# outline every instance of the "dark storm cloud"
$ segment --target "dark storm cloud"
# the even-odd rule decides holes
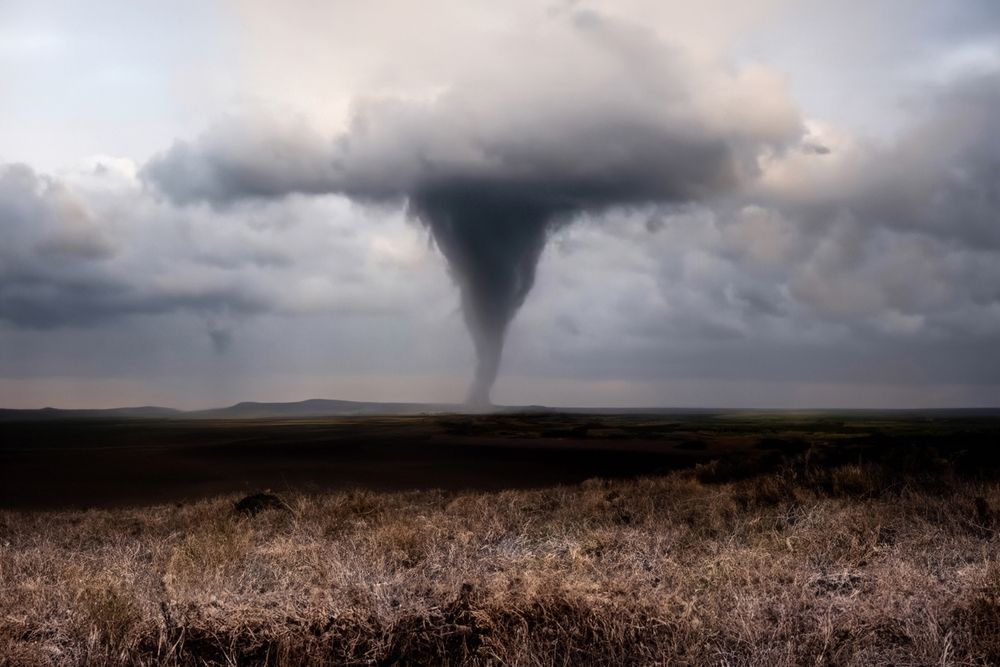
[[[830,152],[794,150],[765,163],[763,177],[736,195],[710,205],[613,213],[601,227],[578,225],[559,235],[559,251],[547,256],[546,275],[572,276],[571,282],[546,282],[539,298],[523,313],[533,337],[544,335],[560,343],[540,350],[533,341],[520,342],[510,361],[516,374],[573,372],[585,377],[784,378],[802,382],[891,383],[913,386],[953,383],[1000,384],[1000,357],[988,352],[1000,342],[1000,156],[999,81],[995,73],[928,87],[911,99],[913,118],[889,141],[864,140],[818,123],[801,143],[826,146]],[[579,336],[569,337],[559,330],[558,320],[583,314]]]
[[[240,199],[277,197],[290,193],[337,192],[362,201],[406,200],[409,212],[429,228],[461,290],[463,309],[480,360],[469,400],[486,404],[496,374],[506,329],[533,285],[537,263],[550,231],[580,212],[651,203],[703,201],[738,188],[757,175],[760,155],[779,152],[800,138],[801,122],[774,79],[761,72],[735,72],[696,62],[660,42],[651,32],[590,13],[580,12],[555,18],[555,42],[534,53],[511,53],[505,68],[460,81],[432,102],[378,99],[360,103],[348,131],[328,142],[297,126],[221,124],[193,143],[179,142],[145,166],[144,178],[177,203],[208,201],[220,206]]]
[[[227,118],[200,137],[198,142],[178,141],[164,154],[150,162],[143,171],[144,178],[153,183],[175,203],[207,201],[220,206],[238,199],[279,197],[291,192],[314,193],[328,192],[338,176],[330,159],[333,146],[301,124],[253,121],[240,118]]]
[[[859,217],[897,229],[914,229],[942,238],[952,239],[972,246],[1000,248],[1000,116],[1000,73],[966,79],[932,90],[926,101],[925,119],[901,138],[897,145],[870,162],[864,175],[866,183],[853,206]]]
[[[256,312],[266,307],[259,297],[233,286],[179,289],[159,284],[149,273],[153,262],[145,261],[144,271],[132,265],[127,253],[120,253],[113,232],[91,210],[82,197],[57,179],[38,174],[25,165],[0,165],[0,213],[4,242],[0,248],[0,318],[16,325],[33,328],[88,325],[126,315],[164,313],[183,309],[207,313],[221,311]]]
[[[993,319],[988,310],[1000,301],[995,265],[1000,265],[1000,156],[1000,72],[964,78],[926,90],[913,104],[915,120],[890,143],[857,142],[831,148],[830,154],[788,154],[787,163],[774,169],[781,177],[746,195],[762,208],[745,211],[743,223],[749,225],[734,250],[746,258],[758,250],[776,252],[786,272],[790,294],[821,315],[837,320],[893,313],[912,318],[909,326],[934,330],[942,336],[960,320],[969,331]],[[953,317],[959,307],[968,307],[962,317]]]
[[[881,228],[923,233],[945,241],[978,248],[1000,248],[1000,135],[1000,72],[963,78],[925,90],[910,103],[916,120],[890,144],[855,146],[841,162],[838,151],[806,158],[819,167],[823,161],[834,160],[835,181],[813,180],[809,163],[803,163],[800,177],[777,193],[770,203],[807,224],[818,224],[844,214],[852,216],[869,229]]]

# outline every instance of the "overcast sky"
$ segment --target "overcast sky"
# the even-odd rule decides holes
[[[153,404],[195,409],[247,400],[344,399],[462,401],[476,365],[462,257],[442,254],[442,227],[492,202],[498,211],[481,219],[502,227],[516,211],[535,216],[545,244],[522,305],[508,304],[512,316],[493,400],[504,404],[778,407],[1000,406],[1000,4],[990,0],[515,1],[179,1],[173,2],[0,0],[0,407],[99,407]]]

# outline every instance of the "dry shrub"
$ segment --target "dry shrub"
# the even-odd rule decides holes
[[[22,640],[15,637],[8,637],[0,636],[0,667],[49,667],[59,664],[59,656],[47,651],[42,644],[26,639]]]
[[[739,504],[746,508],[771,507],[787,504],[793,504],[798,502],[799,496],[793,483],[786,477],[774,474],[770,474],[754,478],[738,486],[736,499]]]
[[[123,664],[128,663],[128,657],[142,650],[141,643],[149,641],[149,635],[145,632],[143,616],[136,593],[125,589],[116,582],[96,579],[86,583],[79,592],[76,607],[79,615],[76,621],[81,637],[87,646],[87,652],[91,658],[104,657],[112,660],[116,658]]]
[[[224,590],[234,578],[238,578],[244,568],[251,541],[251,532],[245,521],[236,520],[225,514],[200,524],[172,549],[166,565],[163,581],[168,593],[175,597]]]
[[[883,481],[876,468],[872,466],[852,465],[842,465],[829,470],[829,487],[828,491],[832,496],[854,498],[874,496],[881,491]]]
[[[423,561],[433,546],[433,528],[417,522],[412,523],[408,522],[393,521],[377,524],[371,531],[370,538],[374,551],[381,554],[388,563],[388,568],[413,568]]]
[[[555,589],[527,597],[506,599],[503,606],[482,614],[484,621],[480,629],[482,646],[477,658],[502,664],[543,664],[550,665],[617,664],[621,665],[651,663],[664,656],[672,633],[671,624],[634,608],[623,608],[619,604],[590,600],[566,590]]]
[[[955,619],[959,636],[963,639],[965,644],[976,647],[985,664],[1000,664],[1000,561],[991,561],[982,578],[982,586],[973,593],[970,600],[955,611]]]
[[[931,492],[917,477],[894,480],[870,464],[845,464],[825,471],[802,466],[726,482],[701,470],[635,480],[590,480],[580,485],[494,493],[348,491],[286,497],[289,510],[243,518],[233,513],[234,496],[185,505],[98,512],[0,513],[0,665],[207,665],[444,664],[587,665],[996,664],[1000,659],[1000,567],[994,559],[999,540],[993,527],[1000,486],[950,478],[947,493]]]

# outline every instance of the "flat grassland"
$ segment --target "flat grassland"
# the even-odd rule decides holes
[[[0,665],[240,665],[367,664],[1000,665],[1000,419],[992,415],[916,413],[704,413],[688,415],[493,415],[266,421],[135,421],[25,422],[0,424]],[[245,512],[234,509],[247,493],[268,489],[275,497]]]

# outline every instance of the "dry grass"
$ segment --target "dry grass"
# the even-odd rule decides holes
[[[499,493],[376,493],[361,491],[284,497],[290,510],[268,510],[251,517],[233,512],[234,496],[190,504],[106,511],[0,513],[0,665],[466,664],[893,665],[997,664],[1000,660],[999,485],[938,475],[933,483],[888,477],[879,467],[843,466],[825,469],[792,468],[739,481],[727,481],[716,465],[656,478]]]

